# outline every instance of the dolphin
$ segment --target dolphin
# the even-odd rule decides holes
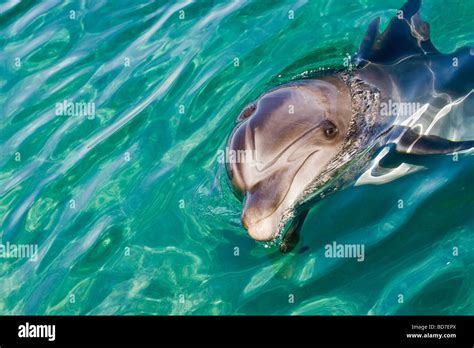
[[[227,149],[236,153],[251,152],[250,160],[225,161],[230,184],[236,194],[243,202],[241,218],[242,225],[253,239],[278,244],[282,253],[291,250],[298,240],[298,231],[308,210],[314,202],[333,192],[356,183],[358,178],[369,167],[374,154],[384,147],[392,165],[398,162],[413,165],[422,164],[422,158],[462,152],[474,147],[474,48],[463,47],[450,54],[439,53],[430,40],[429,27],[418,15],[422,0],[408,0],[391,20],[383,32],[379,32],[379,18],[374,19],[370,24],[358,50],[347,68],[332,71],[326,74],[292,81],[269,90],[243,108],[227,141]]]

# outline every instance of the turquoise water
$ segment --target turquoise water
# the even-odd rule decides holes
[[[473,188],[474,159],[464,155],[454,162],[451,157],[433,162],[430,168],[383,185],[358,186],[336,193],[314,206],[303,225],[300,244],[287,255],[252,241],[240,224],[241,204],[229,189],[224,167],[216,161],[241,108],[264,91],[311,69],[342,66],[345,55],[355,52],[370,20],[381,15],[383,28],[403,2],[399,1],[169,1],[9,1],[0,4],[0,218],[2,243],[38,245],[37,262],[22,258],[0,259],[0,314],[263,314],[472,314],[474,310],[474,219]],[[473,2],[432,0],[423,4],[421,16],[431,24],[432,42],[443,52],[474,45]],[[332,243],[365,243],[365,260],[324,258],[324,245]],[[63,101],[89,103],[88,115],[60,114]]]

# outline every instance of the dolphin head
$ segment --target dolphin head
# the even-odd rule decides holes
[[[263,94],[255,101],[246,106],[238,117],[238,123],[228,140],[227,151],[233,154],[227,161],[227,170],[232,187],[243,199],[242,224],[253,239],[260,241],[271,241],[279,235],[284,216],[299,202],[303,199],[304,191],[313,183],[340,151],[345,141],[351,119],[351,95],[349,89],[343,81],[335,77],[328,77],[319,79],[304,80],[282,85]]]

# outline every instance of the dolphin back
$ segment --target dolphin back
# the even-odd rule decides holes
[[[400,103],[409,103],[419,105],[429,105],[429,109],[417,121],[423,130],[435,135],[456,140],[471,140],[474,129],[474,116],[472,112],[474,105],[474,48],[462,47],[451,53],[445,54],[438,51],[431,42],[428,23],[422,20],[419,15],[421,0],[408,0],[399,10],[382,33],[379,32],[379,17],[371,22],[363,39],[354,62],[361,76],[369,81],[373,81],[376,86],[384,86],[379,81],[385,81],[387,98]],[[410,115],[405,115],[397,118],[397,122],[401,122]],[[444,116],[449,113],[449,117]]]
[[[428,23],[421,20],[419,13],[421,4],[421,0],[408,0],[391,20],[384,32],[380,33],[379,30],[380,17],[378,17],[371,22],[363,39],[355,59],[356,66],[360,66],[369,62],[380,64],[393,64],[409,56],[439,53],[430,40],[429,29]]]
[[[408,81],[411,87],[401,86],[401,94],[408,90],[418,90],[418,83],[433,85],[436,91],[448,95],[453,99],[464,97],[474,89],[474,48],[466,47],[460,48],[454,52],[447,54],[440,53],[431,42],[429,24],[421,19],[419,13],[422,0],[408,0],[397,12],[383,32],[379,32],[380,17],[371,22],[361,43],[357,54],[354,58],[355,66],[360,69],[369,63],[381,66],[391,66],[386,71],[391,74],[396,84]],[[412,78],[416,72],[417,78]]]

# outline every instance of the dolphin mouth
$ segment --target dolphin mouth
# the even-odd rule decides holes
[[[294,173],[291,174],[292,178],[284,194],[274,208],[263,216],[249,224],[246,220],[242,219],[242,225],[253,239],[270,245],[279,244],[286,235],[288,231],[292,229],[292,225],[298,216],[295,212],[294,203],[288,203],[288,195],[298,174],[307,163],[310,158],[319,153],[321,149],[317,148],[306,156]],[[268,220],[270,220],[267,224],[267,230],[272,231],[266,235],[264,231],[265,227],[263,227]],[[275,227],[275,222],[271,222],[272,218],[278,220],[278,221]],[[277,217],[272,215],[277,214]],[[306,133],[303,138],[307,136]]]

